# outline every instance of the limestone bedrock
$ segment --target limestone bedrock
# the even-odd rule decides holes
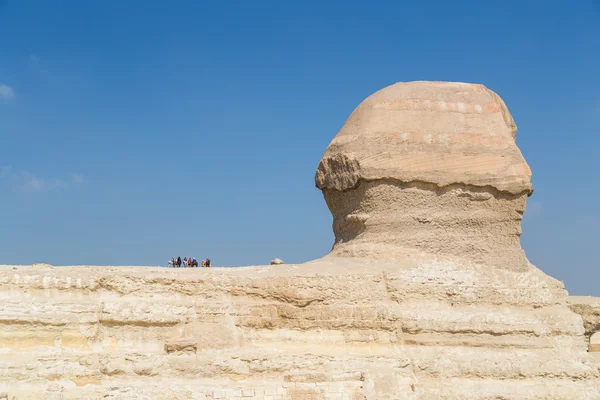
[[[318,167],[315,179],[317,187],[322,190],[334,218],[335,245],[332,254],[344,257],[405,258],[413,251],[439,256],[455,256],[491,267],[522,271],[527,270],[527,260],[520,246],[521,222],[528,196],[532,193],[531,172],[516,144],[516,125],[502,99],[483,85],[445,82],[400,82],[385,88],[368,97],[356,108],[327,149]]]
[[[149,399],[374,400],[399,399],[424,400],[600,400],[599,351],[600,347],[598,299],[569,300],[562,284],[527,262],[519,243],[521,217],[531,188],[529,171],[515,143],[516,126],[499,96],[479,85],[430,82],[398,83],[371,96],[357,108],[327,150],[315,177],[333,214],[336,242],[330,255],[307,263],[231,268],[94,267],[90,266],[55,267],[43,263],[33,266],[0,266],[0,399]]]

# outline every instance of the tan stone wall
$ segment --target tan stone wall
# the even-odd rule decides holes
[[[371,264],[328,258],[309,264],[228,269],[224,268],[179,270],[141,267],[0,267],[0,391],[15,399],[172,399],[405,399],[469,398],[474,399],[600,399],[597,365],[588,357],[581,318],[561,304],[564,294],[561,285],[532,267],[526,273],[504,272],[446,262],[416,261],[406,264]]]

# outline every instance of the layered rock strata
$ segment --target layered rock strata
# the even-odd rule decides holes
[[[0,396],[12,399],[237,399],[286,400],[471,399],[475,400],[538,399],[600,399],[599,361],[587,349],[595,323],[590,310],[569,303],[563,285],[527,262],[519,243],[521,217],[531,191],[530,172],[515,143],[516,126],[500,97],[482,86],[451,83],[417,82],[396,84],[369,97],[354,111],[323,157],[315,177],[333,214],[336,242],[330,255],[307,264],[230,268],[171,269],[144,267],[104,267],[0,266]]]
[[[323,260],[303,265],[187,270],[133,267],[0,268],[0,386],[11,398],[22,399],[139,399],[359,399],[599,399],[598,364],[587,353],[581,317],[565,307],[563,287],[533,267],[526,272],[495,271],[475,266],[460,269],[451,263],[419,261],[398,266]]]
[[[336,239],[333,254],[346,257],[404,258],[414,251],[435,256],[456,256],[491,267],[522,271],[527,270],[527,261],[519,242],[521,231],[520,225],[527,198],[532,192],[530,180],[531,173],[516,144],[516,125],[504,103],[498,95],[481,85],[441,82],[410,82],[394,84],[371,95],[356,108],[329,146],[319,165],[316,176],[316,185],[323,193],[334,218],[333,227]]]
[[[569,308],[574,312],[580,315],[583,318],[586,339],[589,344],[589,351],[596,352],[600,352],[600,298],[587,296],[572,296],[568,298]],[[595,337],[595,342],[591,337]]]

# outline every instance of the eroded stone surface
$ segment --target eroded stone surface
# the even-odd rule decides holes
[[[496,271],[474,265],[462,268],[450,263],[424,260],[375,264],[332,257],[306,264],[239,268],[177,269],[142,267],[0,267],[0,384],[9,395],[21,399],[42,399],[50,393],[64,399],[137,398],[234,398],[272,399],[403,399],[469,398],[474,399],[594,399],[600,396],[597,362],[588,354],[581,317],[566,308],[563,286],[531,265],[526,272]]]
[[[600,298],[587,296],[571,296],[568,300],[569,308],[573,311],[581,316],[583,320],[585,330],[585,334],[589,344],[589,351],[594,352],[600,352]]]
[[[516,125],[506,106],[499,96],[482,85],[450,82],[423,82],[400,82],[385,88],[368,97],[356,108],[329,146],[317,171],[316,182],[320,189],[345,190],[355,188],[359,180],[396,180],[404,183],[423,182],[442,187],[458,183],[465,186],[488,187],[513,194],[530,193],[532,189],[530,181],[531,172],[515,143]]]
[[[356,108],[327,149],[318,167],[315,179],[317,187],[321,189],[334,218],[333,226],[336,240],[333,252],[336,256],[384,259],[409,257],[411,253],[427,253],[436,257],[453,256],[492,267],[522,271],[527,270],[527,260],[520,246],[521,222],[527,198],[532,192],[530,180],[531,173],[516,144],[516,125],[500,97],[482,85],[441,82],[402,82],[385,88],[368,97]]]

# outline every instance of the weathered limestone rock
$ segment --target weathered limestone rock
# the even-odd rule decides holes
[[[392,264],[327,258],[300,266],[292,265],[194,270],[141,267],[18,267],[0,267],[0,382],[11,399],[42,399],[51,394],[67,399],[134,398],[242,398],[242,391],[255,391],[254,399],[338,399],[440,399],[595,399],[600,398],[598,364],[587,349],[581,317],[564,306],[565,294],[560,284],[532,267],[527,272],[493,271],[476,265],[462,269],[445,262]]]
[[[590,336],[589,342],[589,346],[588,351],[591,352],[600,352],[600,332],[596,332]]]
[[[271,260],[270,264],[273,265],[280,265],[285,263],[281,260],[282,259],[276,258],[272,260]]]
[[[441,256],[454,256],[492,267],[523,271],[527,270],[527,261],[519,243],[521,220],[527,197],[533,192],[530,180],[531,172],[515,143],[516,125],[500,97],[482,85],[441,82],[410,82],[394,84],[371,95],[357,107],[328,147],[316,173],[316,185],[323,193],[334,218],[335,245],[332,254],[345,257],[404,258],[414,251]]]
[[[585,331],[585,335],[589,343],[589,352],[600,352],[600,298],[585,296],[572,296],[568,298],[569,308],[574,312],[582,316]]]
[[[528,263],[519,245],[521,215],[531,190],[529,171],[514,142],[515,124],[498,96],[479,85],[416,82],[395,85],[373,95],[359,106],[327,151],[315,177],[333,214],[336,243],[330,256],[301,265],[281,265],[235,268],[183,269],[140,267],[100,267],[0,266],[0,390],[11,399],[258,399],[262,400],[359,399],[585,400],[600,399],[599,353],[586,352],[595,327],[594,307],[568,298],[562,284]]]
[[[166,353],[170,353],[178,351],[191,351],[195,353],[197,349],[197,341],[194,339],[190,339],[181,338],[175,339],[168,340],[165,344],[164,348]]]

